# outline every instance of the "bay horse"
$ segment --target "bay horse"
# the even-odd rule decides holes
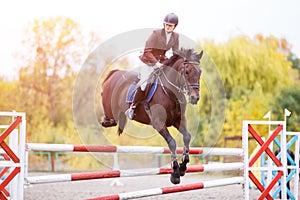
[[[188,95],[190,104],[197,104],[200,97],[200,75],[201,77],[200,61],[204,52],[197,53],[192,49],[181,49],[176,51],[172,57],[161,67],[153,72],[157,85],[156,89],[151,99],[147,101],[145,100],[139,103],[135,110],[134,120],[143,124],[152,125],[166,141],[171,152],[171,166],[173,170],[171,174],[170,181],[174,184],[180,184],[180,176],[184,176],[186,171],[186,166],[189,161],[189,148],[191,136],[187,128],[187,121],[185,115],[187,101],[185,96]],[[138,82],[137,72],[122,70],[113,70],[109,72],[102,85],[102,104],[104,112],[104,117],[101,123],[102,127],[110,127],[119,125],[118,130],[119,135],[123,132],[127,119],[124,113],[131,104],[126,102],[127,94],[131,85]],[[167,127],[174,126],[183,136],[184,146],[182,159],[182,163],[178,164],[176,157],[176,142],[169,132]]]

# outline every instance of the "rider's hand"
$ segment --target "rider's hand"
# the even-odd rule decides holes
[[[162,66],[164,65],[158,62],[152,67],[155,69],[157,69],[161,67]]]

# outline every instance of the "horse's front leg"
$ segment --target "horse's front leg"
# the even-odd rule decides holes
[[[170,181],[174,184],[179,184],[180,182],[180,174],[179,165],[177,161],[176,154],[176,143],[174,139],[170,134],[167,128],[164,126],[159,132],[166,141],[171,152],[171,162],[172,160],[171,167],[173,168],[173,172],[171,174]]]
[[[191,136],[188,130],[187,131],[186,122],[184,118],[179,125],[179,123],[174,124],[176,125],[175,126],[178,130],[183,136],[184,146],[183,152],[182,163],[180,163],[180,167],[179,168],[180,172],[180,176],[184,176],[186,172],[187,167],[187,163],[189,163],[189,148],[190,144]]]
[[[159,106],[152,106],[154,107],[150,108],[150,112],[147,112],[151,121],[152,122],[150,122],[154,129],[156,129],[165,140],[166,141],[171,152],[171,165],[173,169],[173,171],[171,174],[170,181],[174,184],[179,184],[180,182],[180,176],[179,165],[177,161],[176,150],[176,142],[169,132],[165,123],[166,119],[166,116],[165,109]]]

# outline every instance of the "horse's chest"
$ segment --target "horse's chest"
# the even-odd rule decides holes
[[[169,116],[168,115],[169,123],[173,123],[175,121],[179,118],[181,118],[181,113],[182,115],[180,104],[175,104],[172,106],[168,108],[170,109],[167,109],[167,113]]]

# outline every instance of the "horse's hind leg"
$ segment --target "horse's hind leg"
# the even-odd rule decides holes
[[[118,131],[118,135],[121,135],[123,131],[127,121],[126,116],[124,112],[121,112],[119,115],[119,121],[118,125],[119,123]]]
[[[101,122],[100,122],[103,127],[110,127],[118,125],[117,124],[117,123],[114,119],[106,117],[105,115],[103,119]]]

